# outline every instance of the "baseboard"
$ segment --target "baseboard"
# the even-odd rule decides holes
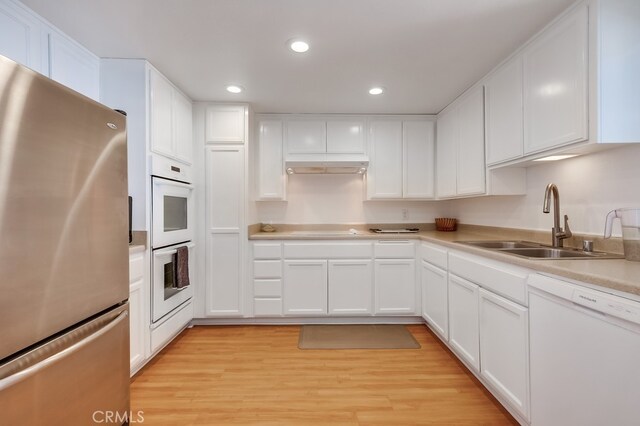
[[[424,318],[417,316],[404,316],[400,317],[328,317],[324,318],[314,317],[297,317],[259,318],[194,318],[190,324],[195,325],[290,325],[323,324],[424,324]]]

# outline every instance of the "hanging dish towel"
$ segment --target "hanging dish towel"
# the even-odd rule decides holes
[[[178,247],[175,256],[175,278],[176,276],[175,287],[178,288],[182,288],[190,285],[189,276],[189,258],[188,260],[189,251],[187,246]]]

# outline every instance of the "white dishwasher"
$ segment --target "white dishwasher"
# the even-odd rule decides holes
[[[640,303],[631,300],[545,276],[534,274],[529,277],[530,353],[531,395],[531,424],[535,426],[640,425]]]

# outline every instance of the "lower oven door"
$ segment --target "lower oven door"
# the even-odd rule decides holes
[[[195,244],[190,242],[188,243],[180,244],[153,251],[153,255],[152,266],[153,270],[152,285],[152,322],[156,322],[192,297],[193,293],[193,285],[189,285],[181,288],[176,288],[175,284],[175,256],[179,247],[186,246],[189,250],[189,267],[190,283],[194,282],[193,277],[194,265],[193,261]]]

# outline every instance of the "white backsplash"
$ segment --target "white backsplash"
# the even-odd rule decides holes
[[[408,223],[433,222],[434,217],[443,216],[457,217],[462,223],[471,224],[542,230],[550,230],[553,223],[553,215],[541,213],[545,186],[552,181],[559,187],[562,215],[569,215],[571,229],[575,232],[589,234],[602,234],[606,215],[612,209],[624,207],[640,207],[640,145],[630,145],[556,162],[542,163],[527,170],[527,195],[521,196],[486,197],[447,201],[365,201],[362,177],[358,175],[290,175],[287,191],[288,202],[256,202],[257,221],[267,223],[311,224],[338,223]],[[614,229],[614,236],[620,236],[620,228],[617,222]],[[408,210],[408,218],[403,220],[403,209]]]
[[[559,187],[561,215],[569,215],[570,225],[573,232],[599,235],[603,233],[606,215],[610,210],[623,207],[640,207],[640,145],[630,145],[556,162],[542,163],[527,170],[527,195],[518,197],[484,197],[472,199],[458,200],[451,202],[450,212],[464,223],[472,224],[541,230],[550,230],[553,225],[553,215],[542,213],[542,206],[546,184],[553,182]],[[620,225],[616,223],[613,235],[620,236]]]
[[[338,223],[351,224],[374,223],[413,223],[432,222],[435,217],[445,212],[448,202],[417,201],[364,201],[364,183],[361,175],[291,175],[289,179],[287,190],[287,202],[277,202],[261,201],[256,203],[258,222],[269,223],[310,224],[325,224]],[[407,210],[407,218],[403,220],[403,210]]]

